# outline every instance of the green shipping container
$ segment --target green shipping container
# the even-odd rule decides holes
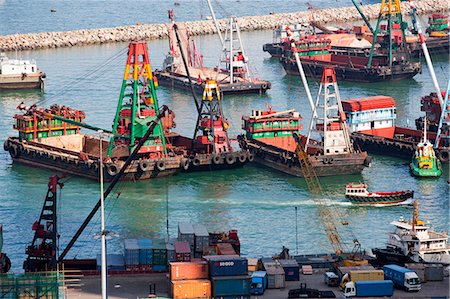
[[[153,265],[167,265],[167,251],[166,244],[165,240],[161,239],[153,239]]]

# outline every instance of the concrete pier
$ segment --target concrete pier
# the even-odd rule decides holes
[[[140,25],[97,29],[86,29],[63,32],[45,32],[39,33],[19,34],[0,36],[0,51],[28,50],[37,49],[79,46],[106,43],[119,42],[127,42],[136,39],[159,39],[167,37],[167,30],[164,24],[144,24]],[[237,18],[242,31],[260,30],[268,30],[272,29],[278,25],[302,23],[310,21],[313,14],[314,21],[324,24],[331,22],[344,22],[353,21],[361,19],[355,7],[330,8],[321,10],[274,14],[262,16],[249,16]],[[414,1],[419,15],[427,14],[442,10],[448,11],[450,4],[449,0],[440,1],[430,0],[425,0],[421,1]],[[189,29],[191,35],[199,35],[214,34],[216,31],[212,20],[201,20],[203,21],[184,22]],[[379,11],[379,4],[362,6],[362,10],[369,19],[373,19],[377,18]],[[409,2],[402,2],[402,10],[407,14],[409,7]],[[227,20],[223,19],[220,22],[224,29]]]

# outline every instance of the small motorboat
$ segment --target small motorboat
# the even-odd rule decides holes
[[[367,184],[361,183],[350,183],[346,185],[346,191],[345,195],[348,200],[353,204],[364,205],[389,205],[402,203],[406,201],[414,196],[414,191],[408,190],[403,191],[385,192],[370,192],[366,189],[368,188]]]

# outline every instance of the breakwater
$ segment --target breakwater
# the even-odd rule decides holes
[[[104,43],[121,42],[126,42],[137,39],[158,39],[167,37],[167,29],[165,24],[138,24],[140,25],[95,29],[86,29],[62,32],[49,32],[22,34],[17,34],[0,36],[0,51],[29,50],[35,49],[65,47],[79,46]],[[276,25],[303,23],[311,21],[312,16],[314,21],[324,24],[331,22],[344,22],[353,21],[361,19],[355,7],[350,7],[330,8],[321,10],[274,14],[262,16],[249,16],[237,18],[242,31],[261,30],[268,30],[273,29]],[[447,0],[443,1],[427,0],[416,2],[417,14],[424,14],[431,13],[439,10],[448,10],[450,2]],[[186,22],[184,23],[189,29],[191,35],[199,35],[214,34],[216,31],[212,20],[202,20],[200,21]],[[364,13],[369,19],[374,19],[378,17],[379,9],[379,4],[361,6]],[[403,1],[401,10],[407,14],[409,7],[409,3]],[[227,20],[223,19],[219,21],[223,28],[226,26]]]

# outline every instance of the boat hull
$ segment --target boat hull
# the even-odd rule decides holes
[[[271,88],[271,83],[267,81],[254,80],[251,82],[222,83],[218,83],[220,91],[224,94],[253,93],[261,94],[264,93]],[[180,89],[185,90],[191,90],[190,84],[187,77],[172,73],[164,71],[155,71],[154,73],[156,76],[160,85],[168,87]],[[195,91],[201,94],[204,90],[205,86],[204,82],[200,83],[194,79],[192,81]]]
[[[413,263],[417,262],[415,261],[411,258],[393,249],[389,248],[373,248],[372,251],[376,258],[378,264],[382,265],[391,264],[395,264],[403,266],[407,263]]]
[[[383,66],[379,69],[373,68],[368,69],[364,66],[358,67],[353,67],[349,64],[343,65],[332,61],[316,60],[302,58],[301,61],[302,65],[307,76],[313,76],[311,77],[321,78],[324,68],[329,67],[333,67],[336,73],[336,77],[338,81],[342,80],[356,82],[365,82],[363,83],[377,82],[394,80],[411,79],[417,74],[418,74],[421,68],[419,63],[412,63],[401,65],[394,65],[391,67]],[[287,74],[290,75],[300,76],[300,74],[295,60],[290,58],[282,57],[280,60]]]
[[[396,132],[402,133],[405,139],[395,138],[388,138],[357,132],[353,132],[350,136],[355,146],[370,153],[391,156],[409,160],[414,154],[417,143],[420,141],[421,131],[396,127]],[[434,150],[441,163],[449,163],[450,148],[446,147],[440,147]],[[415,131],[415,135],[409,134]]]
[[[44,90],[44,82],[45,74],[41,74],[34,74],[25,76],[19,75],[0,75],[0,90],[10,90],[31,89],[37,89]]]
[[[403,192],[396,192],[391,195],[381,196],[374,197],[376,196],[364,196],[346,195],[346,197],[352,204],[361,205],[389,205],[401,203],[413,197],[414,193],[413,191],[407,191]]]
[[[254,162],[287,174],[298,177],[303,177],[299,162],[295,153],[288,151],[284,149],[255,140],[248,140],[244,138],[240,138],[241,148],[248,149],[248,151],[254,155]],[[326,155],[310,156],[310,161],[315,171],[316,175],[320,177],[342,175],[360,174],[364,168],[368,166],[370,162],[370,159],[365,152],[359,152],[359,153],[339,155]]]

